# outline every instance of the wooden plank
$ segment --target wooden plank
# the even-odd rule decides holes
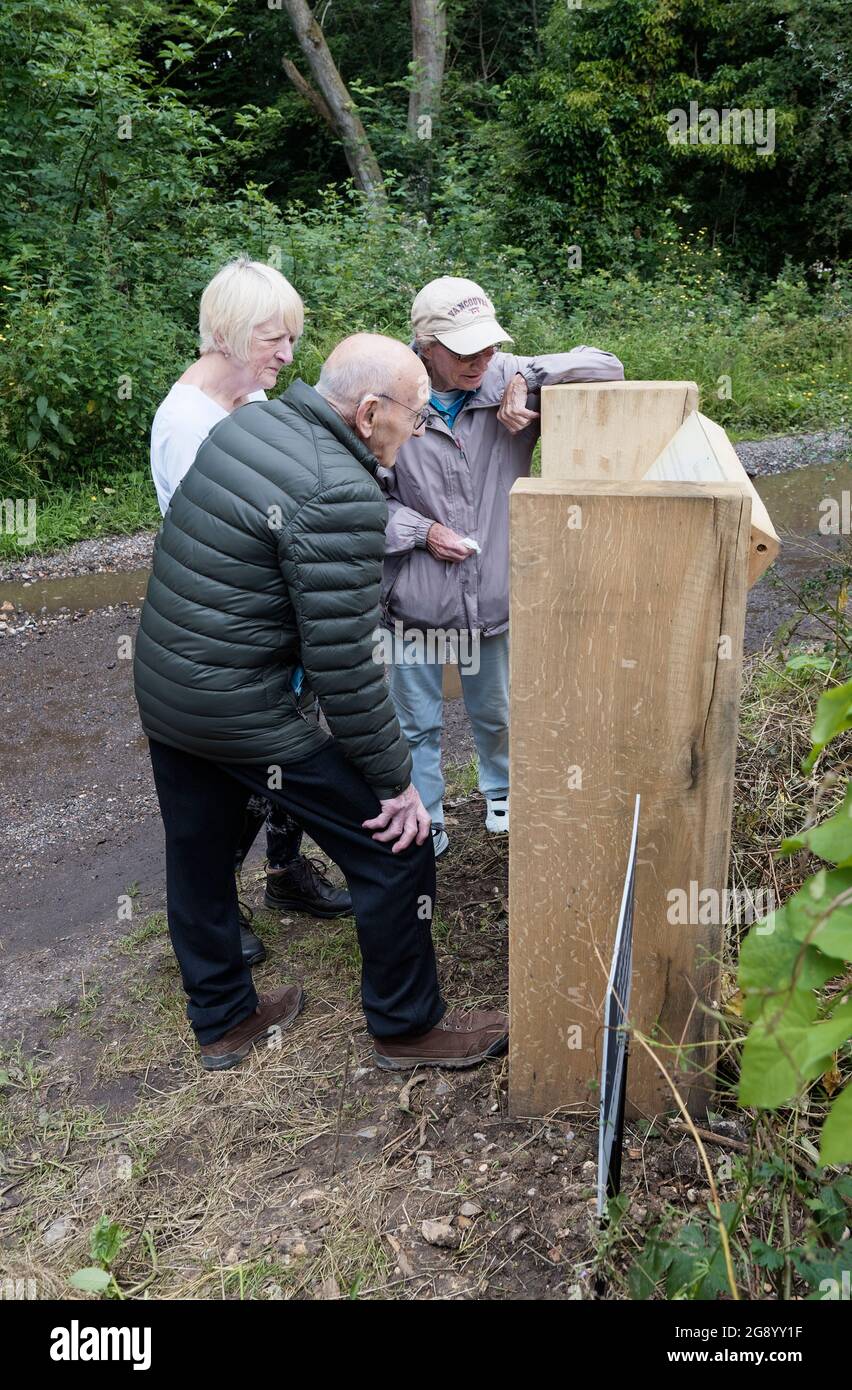
[[[749,586],[755,582],[775,559],[780,549],[780,542],[764,504],[745,471],[724,429],[699,411],[693,411],[644,475],[647,480],[668,480],[700,484],[726,482],[738,484],[751,495],[751,542],[748,575]]]
[[[660,1041],[691,1048],[679,1061],[672,1050],[663,1053],[694,1113],[701,1113],[712,1078],[714,1028],[698,1002],[718,1000],[721,923],[676,925],[667,920],[673,890],[715,889],[721,896],[727,881],[749,541],[750,497],[734,484],[700,488],[661,482],[612,483],[522,479],[511,492],[510,917],[510,1108],[514,1114],[540,1115],[560,1106],[597,1102],[601,1012],[622,889],[635,795],[642,798],[636,885],[633,1022]],[[672,1107],[671,1094],[648,1056],[633,1046],[628,1096],[632,1111],[652,1115]]]
[[[640,479],[691,412],[698,407],[698,386],[692,381],[631,381],[562,385],[543,388],[541,395],[542,431],[541,478],[565,478],[625,480]]]

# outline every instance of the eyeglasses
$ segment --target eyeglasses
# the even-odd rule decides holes
[[[489,361],[496,351],[496,347],[491,345],[474,354],[464,355],[455,352],[448,348],[445,348],[455,360],[462,364],[469,364],[486,355]]]
[[[427,406],[415,411],[401,402],[385,393],[377,393],[380,398],[389,400],[399,405],[415,417],[414,428],[416,430],[426,423],[432,412],[431,407]]]

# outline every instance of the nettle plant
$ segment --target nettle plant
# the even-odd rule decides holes
[[[739,1100],[745,1106],[772,1110],[796,1100],[819,1076],[826,1076],[826,1088],[833,1097],[821,1131],[820,1160],[824,1165],[852,1162],[852,1078],[842,1087],[838,1056],[852,1036],[852,785],[849,781],[842,803],[827,820],[783,841],[780,852],[787,855],[806,849],[832,867],[821,868],[772,916],[755,925],[741,944],[739,983],[743,998],[743,1015],[751,1024],[742,1055]],[[852,680],[821,695],[811,735],[813,747],[804,769],[811,770],[830,741],[852,728]]]

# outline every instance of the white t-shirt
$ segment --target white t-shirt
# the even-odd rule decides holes
[[[176,383],[157,409],[151,429],[151,469],[161,512],[165,514],[175,489],[194,461],[199,447],[214,426],[230,413],[196,385]],[[249,395],[248,400],[267,400],[266,392],[260,390]]]

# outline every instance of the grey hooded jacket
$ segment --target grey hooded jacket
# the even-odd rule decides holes
[[[394,470],[380,469],[378,476],[388,495],[387,557],[384,565],[382,604],[385,621],[421,630],[428,627],[478,631],[487,637],[507,630],[509,611],[509,492],[516,479],[529,474],[533,451],[540,433],[538,420],[514,436],[496,419],[506,384],[516,373],[523,375],[529,387],[528,408],[539,409],[538,393],[543,385],[624,379],[623,367],[617,356],[584,345],[567,352],[530,358],[496,352],[480,386],[456,417],[453,433],[437,413],[432,413],[422,437],[412,437],[400,450]],[[425,548],[428,530],[435,521],[479,542],[482,552],[457,563],[438,560]]]
[[[381,800],[400,793],[411,781],[411,758],[384,681],[384,666],[374,657],[387,509],[377,478],[378,461],[341,418],[310,386],[296,380],[279,399],[244,405],[214,427],[175,492],[156,541],[153,565],[136,644],[134,674],[142,725],[148,737],[214,762],[277,765],[304,758],[328,742],[329,734],[305,715],[316,694],[333,736]],[[307,678],[300,698],[293,691],[291,677],[300,664]]]

